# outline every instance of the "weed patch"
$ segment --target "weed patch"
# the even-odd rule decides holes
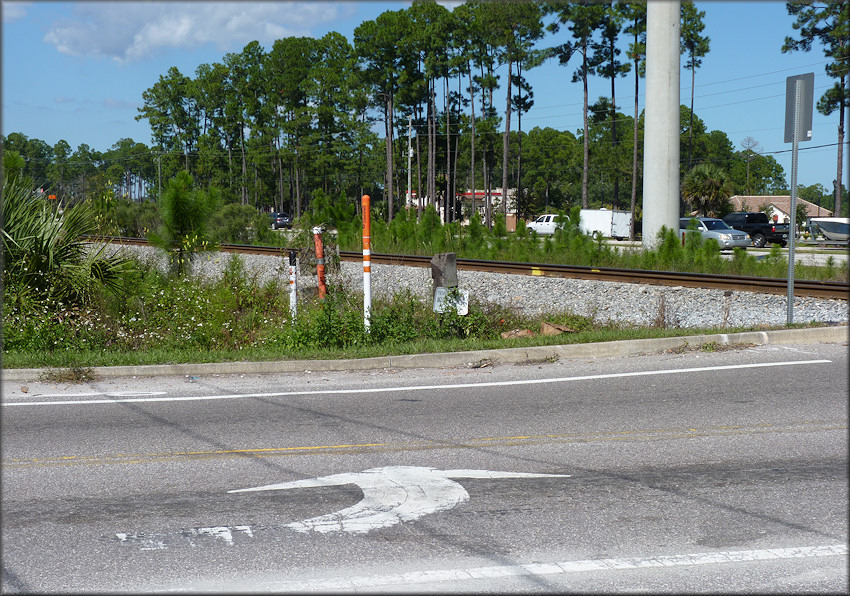
[[[56,383],[61,382],[76,384],[86,383],[94,380],[96,376],[91,368],[80,366],[73,366],[69,368],[50,368],[44,371],[40,376],[40,380],[47,382],[52,382]]]

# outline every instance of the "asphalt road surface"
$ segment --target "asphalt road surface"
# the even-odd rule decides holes
[[[3,592],[151,591],[542,592],[847,592],[848,468],[848,360],[846,343],[753,348],[481,367],[200,377],[122,378],[79,384],[3,382],[2,427],[2,588]]]

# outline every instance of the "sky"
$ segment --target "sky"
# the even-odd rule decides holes
[[[138,2],[2,1],[2,134],[17,132],[53,145],[65,139],[75,151],[80,144],[105,152],[121,138],[152,145],[151,132],[146,120],[134,120],[143,104],[142,94],[174,65],[184,76],[194,77],[197,66],[222,61],[225,54],[240,51],[254,39],[269,51],[276,39],[292,36],[320,37],[333,30],[353,41],[353,31],[361,22],[373,20],[384,11],[406,8],[410,2],[307,1],[303,2]],[[784,143],[786,79],[790,76],[813,72],[815,102],[834,81],[825,76],[823,48],[816,43],[810,52],[781,53],[785,35],[796,35],[783,1],[696,1],[696,7],[705,12],[703,34],[710,38],[710,50],[697,70],[693,98],[695,115],[703,120],[708,130],[723,130],[738,151],[747,136],[758,141],[757,150],[774,156],[791,179],[791,143]],[[582,87],[570,81],[576,65],[561,66],[552,61],[525,73],[534,88],[534,108],[522,116],[523,132],[537,126],[577,132],[582,128]],[[826,117],[814,110],[812,139],[799,144],[798,185],[820,184],[831,194],[837,171],[838,112]],[[631,74],[617,81],[617,103],[622,113],[633,113],[634,83]],[[590,83],[590,102],[610,94],[610,81],[595,76]],[[690,72],[682,69],[680,103],[691,105]],[[850,182],[847,162],[850,152],[845,147],[844,186]],[[641,80],[639,103],[643,110],[645,80]],[[450,9],[457,3],[443,2]]]

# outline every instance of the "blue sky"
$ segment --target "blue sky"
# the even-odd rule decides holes
[[[52,145],[64,138],[75,150],[81,143],[103,152],[123,137],[151,144],[148,122],[135,120],[144,92],[173,66],[191,78],[200,64],[219,62],[227,52],[238,52],[253,39],[269,50],[275,39],[290,36],[320,36],[335,30],[352,40],[353,31],[361,22],[374,19],[382,12],[409,6],[407,2],[23,2],[2,0],[2,133],[19,132]],[[791,145],[784,143],[785,78],[812,71],[815,75],[815,102],[833,82],[824,75],[825,59],[820,45],[808,53],[781,54],[784,36],[795,34],[783,1],[730,2],[708,1],[696,3],[706,13],[704,34],[710,36],[710,51],[695,75],[694,110],[710,130],[724,130],[738,150],[746,136],[759,141],[759,151],[774,154],[790,181]],[[536,126],[578,131],[582,125],[582,85],[569,82],[575,66],[561,67],[553,62],[525,73],[533,85],[536,106],[522,118],[523,131]],[[831,193],[836,173],[837,112],[826,118],[815,111],[812,140],[799,145],[798,184],[821,184]],[[622,112],[632,113],[634,97],[632,76],[628,75],[617,83],[617,102]],[[590,102],[610,93],[610,83],[598,77],[591,81]],[[681,104],[690,105],[690,73],[682,72]],[[848,184],[847,154],[845,149],[844,184]],[[644,83],[642,79],[640,105],[643,110]]]

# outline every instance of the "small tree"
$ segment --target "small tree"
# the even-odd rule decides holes
[[[682,185],[682,197],[685,203],[702,215],[714,217],[729,209],[729,198],[732,193],[732,183],[725,171],[710,163],[704,163],[698,165],[687,173]]]
[[[186,171],[182,171],[169,181],[160,201],[159,209],[162,224],[158,233],[152,233],[147,237],[151,244],[168,252],[173,270],[179,275],[186,273],[196,251],[211,249],[211,243],[206,230],[208,220],[218,207],[221,201],[217,189],[212,189],[208,192],[193,188],[194,182],[192,176]]]

